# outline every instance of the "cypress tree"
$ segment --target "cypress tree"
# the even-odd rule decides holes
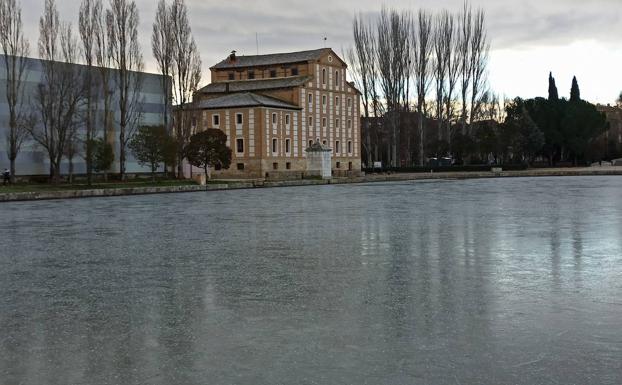
[[[570,95],[570,101],[576,102],[581,100],[580,96],[580,92],[576,76],[574,76],[572,81],[572,85]]]
[[[558,95],[558,91],[556,85],[554,77],[552,76],[552,72],[550,72],[549,77],[548,100],[551,101],[556,101],[559,99]]]

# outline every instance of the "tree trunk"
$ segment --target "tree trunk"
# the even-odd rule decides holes
[[[119,158],[120,178],[122,182],[126,179],[125,170],[125,135],[125,127],[121,125],[120,129],[119,140],[120,140],[119,147]]]
[[[73,171],[74,167],[73,166],[73,161],[71,156],[68,160],[69,160],[69,166],[68,181],[70,184],[73,183]]]
[[[14,184],[16,181],[16,158],[14,157],[13,156],[10,160],[10,183]]]
[[[420,107],[418,126],[419,124],[419,165],[422,166],[424,165],[425,156],[424,149],[425,149],[424,144],[424,129],[423,118],[423,114]]]

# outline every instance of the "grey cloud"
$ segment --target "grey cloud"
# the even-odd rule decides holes
[[[327,44],[339,52],[351,44],[351,19],[356,12],[362,12],[369,15],[379,11],[382,4],[374,0],[274,0],[254,1],[231,0],[227,2],[211,0],[186,0],[189,8],[193,30],[202,55],[206,76],[209,67],[223,58],[232,48],[247,54],[256,53],[255,32],[259,35],[260,51],[264,53],[317,48],[323,45],[322,36],[328,36]],[[472,2],[474,6],[479,6],[486,10],[490,36],[494,48],[510,49],[525,46],[558,45],[569,44],[577,40],[592,39],[615,44],[622,34],[622,5],[619,0],[524,0],[481,0]],[[137,0],[141,15],[140,37],[148,70],[155,71],[150,46],[151,26],[155,11],[156,0]],[[420,7],[435,10],[443,8],[459,11],[463,0],[386,0],[385,5],[398,9]],[[25,26],[33,48],[32,56],[36,56],[37,22],[43,8],[43,0],[22,0]],[[62,19],[76,22],[79,0],[57,0]]]

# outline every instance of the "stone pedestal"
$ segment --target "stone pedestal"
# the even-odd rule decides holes
[[[307,154],[307,175],[319,175],[323,179],[332,179],[331,162],[331,155],[332,149],[323,145],[318,141],[317,141],[305,150]]]

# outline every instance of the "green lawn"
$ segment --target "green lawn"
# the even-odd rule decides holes
[[[52,184],[17,184],[4,186],[0,184],[0,194],[5,193],[30,192],[61,191],[70,190],[78,190],[101,189],[107,188],[112,189],[143,187],[183,186],[190,185],[196,185],[196,182],[192,180],[158,180],[154,182],[150,180],[145,180],[135,181],[133,180],[124,182],[116,181],[105,183],[101,182],[93,183],[91,187],[84,183],[73,183],[75,184],[61,183],[56,185]]]

